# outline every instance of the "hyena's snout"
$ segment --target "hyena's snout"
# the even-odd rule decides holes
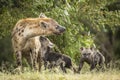
[[[59,33],[61,33],[65,32],[66,28],[62,26],[61,27],[60,25],[55,28],[57,29]]]

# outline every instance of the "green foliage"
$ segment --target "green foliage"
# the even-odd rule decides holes
[[[1,50],[0,54],[1,54],[7,57],[8,54],[12,54],[11,46],[8,47],[7,44],[11,45],[10,41],[11,39],[11,33],[12,29],[17,21],[22,18],[33,17],[38,17],[38,15],[42,12],[46,14],[49,17],[53,18],[61,24],[61,25],[66,27],[66,31],[63,35],[57,36],[50,36],[51,41],[56,44],[60,51],[64,54],[66,54],[70,56],[74,61],[78,62],[80,54],[79,49],[82,46],[90,47],[91,46],[96,46],[94,43],[94,37],[97,32],[107,32],[109,28],[111,29],[114,34],[115,32],[115,26],[116,26],[120,25],[120,11],[109,11],[105,6],[116,0],[73,0],[75,1],[69,0],[1,0],[0,3],[0,47],[1,47],[5,50],[3,51]],[[105,26],[108,25],[108,27]],[[8,40],[7,42],[5,41]],[[5,45],[7,46],[2,46]]]

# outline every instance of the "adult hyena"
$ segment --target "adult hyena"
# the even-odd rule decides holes
[[[80,49],[81,55],[80,62],[78,70],[78,72],[80,72],[83,66],[84,62],[88,63],[90,66],[90,71],[94,69],[95,68],[99,69],[95,66],[99,65],[100,68],[104,68],[104,64],[105,60],[104,56],[97,50],[93,48],[87,48],[81,47]]]
[[[39,15],[42,17],[36,18],[30,18],[22,19],[18,21],[13,29],[12,34],[12,43],[16,59],[17,63],[17,67],[20,67],[21,69],[22,65],[22,59],[21,61],[22,55],[22,51],[27,50],[25,49],[27,45],[28,44],[26,44],[28,40],[34,37],[40,36],[42,35],[46,35],[59,34],[63,33],[65,30],[65,28],[58,24],[54,19],[46,17],[46,16],[42,14],[43,15]],[[38,41],[38,38],[37,39]]]

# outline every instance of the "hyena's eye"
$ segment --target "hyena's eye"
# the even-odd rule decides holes
[[[88,53],[89,56],[91,53]]]
[[[85,56],[86,54],[87,53],[82,54]]]
[[[57,24],[56,29],[59,29],[59,26]]]

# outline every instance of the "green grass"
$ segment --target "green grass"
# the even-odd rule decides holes
[[[54,72],[50,72],[46,70],[47,71],[42,71],[41,73],[37,72],[27,71],[23,73],[19,74],[4,73],[0,72],[0,80],[120,80],[120,71],[118,70],[110,70],[103,72],[91,72],[87,71],[80,74],[74,74],[74,73],[70,71],[69,70],[67,74],[58,71]]]

